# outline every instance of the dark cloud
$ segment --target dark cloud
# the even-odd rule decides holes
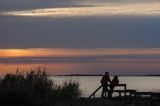
[[[160,32],[159,28],[160,26],[160,22],[159,17],[146,17],[138,16],[140,17],[128,16],[119,16],[97,17],[87,17],[59,18],[61,19],[55,18],[49,18],[45,17],[41,18],[32,17],[28,17],[0,16],[0,48],[159,48],[160,42],[159,43],[160,36]]]
[[[101,4],[106,4],[104,3],[111,4],[117,4],[132,3],[132,4],[135,3],[142,3],[151,2],[160,1],[158,0],[151,0],[153,1],[149,0],[0,0],[0,11],[8,11],[23,10],[30,9],[47,8],[53,8],[70,7],[81,7],[85,6],[85,7],[98,5]]]
[[[159,43],[160,35],[160,29],[159,31],[160,23],[159,16],[117,16],[105,16],[71,17],[51,18],[53,17],[41,17],[5,16],[0,15],[0,48],[159,48],[160,42]],[[105,3],[111,4],[120,3],[118,4],[128,3],[132,4],[133,3],[145,3],[151,0],[111,0],[113,1],[107,0],[48,0],[0,0],[0,11],[15,10],[20,10],[38,8],[47,8],[54,7],[59,8],[69,6],[69,7],[80,6],[92,6]]]

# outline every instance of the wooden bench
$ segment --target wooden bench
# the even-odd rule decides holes
[[[131,89],[127,89],[125,90],[113,90],[113,92],[118,92],[119,93],[119,97],[123,96],[122,95],[123,92],[125,97],[126,96],[127,96],[128,93],[131,98],[132,95],[136,96],[135,95],[136,90]]]
[[[126,96],[126,93],[129,92],[129,90],[128,91],[126,91],[127,89],[126,89],[127,87],[126,87],[126,84],[117,84],[117,85],[115,85],[115,87],[123,87],[123,90],[117,90],[119,92],[121,91],[121,93],[119,93],[120,94],[120,97],[122,92],[124,92],[124,94]],[[90,95],[89,98],[92,98],[92,97],[95,98],[95,94],[102,88],[102,85],[99,86],[96,90]],[[110,86],[110,84],[107,85]],[[115,90],[113,92],[115,92]],[[131,91],[130,92],[131,92]]]

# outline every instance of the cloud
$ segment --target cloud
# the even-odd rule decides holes
[[[159,0],[88,0],[0,0],[0,49],[1,56],[0,61],[1,73],[11,72],[11,70],[16,70],[17,66],[25,70],[27,66],[30,70],[33,66],[37,66],[46,64],[51,73],[55,74],[83,73],[103,73],[108,70],[113,74],[142,74],[159,73],[160,65],[160,41],[159,43],[160,35],[160,19],[160,4]],[[7,52],[7,48],[13,48]],[[62,48],[60,49],[52,49],[54,48]]]
[[[139,0],[134,0],[134,4],[131,0],[118,0],[113,1],[107,0],[96,0],[92,3],[93,0],[59,0],[61,1],[53,0],[40,0],[38,3],[37,0],[2,0],[0,5],[7,6],[17,5],[21,6],[25,5],[30,9],[24,9],[16,10],[14,9],[2,11],[0,12],[1,16],[0,23],[0,48],[159,48],[159,36],[160,32],[159,29],[160,25],[159,16],[160,3],[155,0],[151,2],[148,0]],[[35,7],[39,4],[44,5],[51,4],[58,6],[59,3],[66,5],[70,4],[70,7],[66,8],[65,6],[59,7],[52,7],[47,6],[43,8],[37,7],[38,9],[28,7],[28,3],[34,7]],[[82,5],[76,7],[77,4]],[[86,6],[90,4],[92,6]]]
[[[113,74],[120,75],[118,74],[126,75],[155,74],[159,74],[160,65],[160,49],[153,48],[147,49],[119,49],[111,48],[105,49],[107,48],[87,49],[54,49],[52,48],[44,49],[40,48],[42,49],[14,49],[10,50],[6,49],[1,49],[0,52],[5,54],[0,54],[1,55],[0,62],[0,74],[3,74],[9,72],[15,72],[17,68],[20,68],[20,70],[28,70],[33,69],[38,66],[45,66],[47,67],[50,74],[67,74],[80,73],[80,74],[84,73],[101,74],[105,72],[106,70]],[[14,55],[15,52],[18,55]],[[24,53],[29,53],[28,55]],[[8,54],[10,56],[5,56]],[[32,53],[32,55],[29,54]]]
[[[23,16],[40,17],[64,17],[83,16],[100,16],[117,15],[138,15],[142,16],[140,15],[145,16],[145,15],[150,16],[160,16],[160,3],[155,2],[153,3],[146,3],[128,4],[110,5],[106,4],[100,5],[96,5],[92,7],[79,7],[61,8],[54,8],[36,9],[31,10],[17,11],[5,12],[1,12],[0,15],[4,15]]]
[[[19,63],[23,62],[30,63],[43,63],[62,62],[100,62],[119,63],[124,63],[122,62],[129,63],[155,63],[160,62],[160,49],[153,48],[149,49],[122,49],[108,48],[86,49],[56,49],[50,48],[46,49],[40,48],[42,49],[0,49],[1,54],[0,55],[0,62],[3,63],[13,62],[14,63]]]
[[[119,16],[113,17],[115,16],[101,17],[82,17],[60,18],[51,18],[45,17],[47,18],[27,17],[12,17],[14,16],[9,17],[3,16],[0,20],[0,48],[159,48],[160,42],[159,43],[160,35],[159,37],[160,32],[159,28],[160,26],[160,22],[159,17],[146,17],[126,16]]]
[[[134,9],[133,7],[140,5],[141,8],[142,6],[142,10],[143,9],[148,7],[144,7],[144,5],[149,6],[151,6],[151,8],[155,7],[155,4],[159,4],[159,1],[157,0],[151,0],[153,1],[147,0],[1,0],[0,3],[0,11],[13,11],[30,10],[38,9],[51,8],[65,8],[84,7],[110,7],[112,9],[116,9],[113,7],[117,7],[120,9],[125,6],[132,6],[133,4],[132,10]],[[126,9],[124,12],[126,12],[127,8]],[[121,8],[119,8],[120,5]],[[125,9],[124,7],[123,9]],[[132,12],[131,10],[130,12]]]

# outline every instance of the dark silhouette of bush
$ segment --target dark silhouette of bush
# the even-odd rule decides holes
[[[45,70],[41,68],[37,68],[39,69],[29,71],[25,74],[22,74],[22,73],[18,71],[14,74],[7,74],[2,78],[0,80],[0,103],[4,105],[5,106],[13,105],[18,106],[45,106],[54,105],[54,103],[59,102],[63,102],[63,101],[75,99],[79,97],[81,93],[79,88],[79,84],[78,82],[70,81],[69,82],[65,81],[62,85],[58,85],[54,84],[52,80],[48,78],[46,71],[47,70]]]
[[[78,91],[79,87],[78,89],[79,85],[79,83],[74,81],[64,81],[62,85],[63,86],[58,86],[58,90],[57,88],[58,91],[56,92],[61,92],[59,93],[63,95],[59,95],[62,97],[59,97],[65,100],[69,99],[67,98],[72,98],[73,99],[79,97],[81,93],[79,89]]]
[[[21,106],[19,105],[25,106],[30,105],[32,106],[34,102],[33,99],[28,91],[25,86],[26,86],[25,83],[26,83],[24,75],[19,72],[16,72],[16,74],[7,74],[1,79],[0,94],[0,103],[7,106],[12,105]]]

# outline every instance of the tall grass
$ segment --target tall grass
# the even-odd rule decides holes
[[[4,105],[5,106],[10,106],[14,105],[19,106],[51,106],[55,104],[53,103],[67,101],[80,97],[81,93],[80,89],[79,88],[79,83],[74,81],[66,81],[61,85],[56,85],[52,80],[48,79],[46,71],[40,68],[39,69],[33,70],[30,71],[25,74],[22,73],[18,71],[14,74],[7,74],[2,78],[0,80],[0,103]]]
[[[58,97],[62,99],[63,100],[73,99],[79,97],[81,93],[81,91],[79,89],[79,83],[75,81],[64,81],[62,85],[57,86],[56,92]]]

